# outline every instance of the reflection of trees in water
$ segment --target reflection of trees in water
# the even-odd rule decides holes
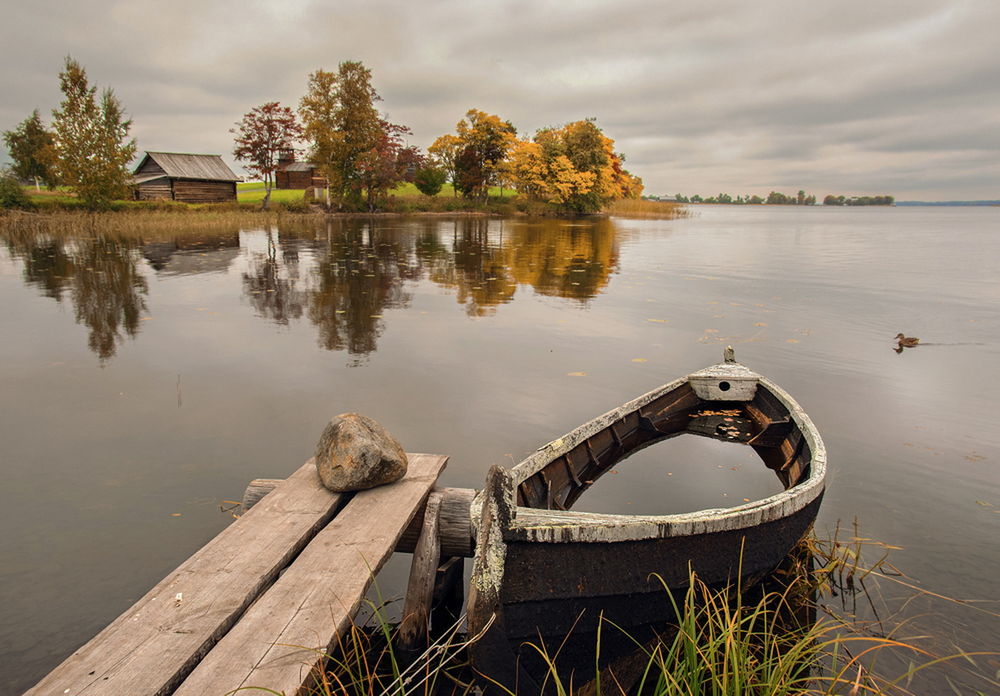
[[[259,316],[269,319],[279,324],[287,325],[290,319],[297,319],[302,316],[305,300],[305,293],[298,288],[299,269],[297,248],[293,244],[283,240],[282,245],[282,262],[278,261],[276,244],[273,230],[267,230],[267,253],[252,255],[249,260],[249,269],[242,274],[243,291],[249,302]]]
[[[616,228],[609,219],[602,218],[569,224],[559,220],[544,220],[527,223],[516,222],[507,224],[510,237],[504,248],[504,261],[512,270],[515,282],[530,285],[540,294],[586,301],[598,295],[607,284],[610,274],[618,268],[618,241]]]
[[[360,356],[373,352],[384,329],[384,311],[409,305],[410,297],[404,282],[425,279],[451,290],[470,316],[487,316],[513,299],[519,286],[528,285],[538,294],[588,301],[602,291],[618,264],[618,236],[613,223],[606,219],[571,222],[556,220],[493,220],[475,217],[444,221],[429,218],[413,221],[332,220],[318,227],[266,231],[266,250],[248,254],[241,280],[243,295],[258,316],[285,326],[305,315],[317,328],[319,346]],[[13,257],[23,261],[25,283],[56,300],[70,296],[77,321],[89,327],[89,347],[104,361],[111,357],[126,336],[135,337],[146,305],[147,282],[140,272],[140,250],[159,275],[186,275],[225,271],[239,252],[240,236],[230,231],[211,234],[191,233],[150,239],[59,236],[2,232]]]
[[[115,354],[117,347],[126,336],[134,337],[138,334],[142,311],[146,310],[145,296],[148,292],[148,286],[138,267],[140,256],[137,241],[107,238],[102,236],[75,239],[71,241],[54,239],[49,236],[27,235],[8,235],[7,242],[13,256],[23,260],[25,283],[39,288],[44,296],[60,301],[67,292],[74,307],[76,321],[89,329],[88,346],[104,362]]]
[[[415,278],[407,260],[408,255],[399,235],[392,230],[380,230],[374,225],[358,221],[349,221],[341,224],[328,224],[326,231],[326,250],[321,250],[314,276],[316,287],[308,293],[308,315],[319,331],[319,344],[329,350],[346,350],[353,355],[363,355],[374,351],[383,327],[382,314],[385,309],[404,307],[411,297],[403,290],[403,280]]]
[[[71,292],[77,321],[89,327],[88,345],[103,361],[114,355],[118,344],[124,339],[121,331],[131,338],[137,335],[142,312],[146,310],[145,296],[148,292],[147,282],[138,269],[139,254],[135,243],[98,238],[82,245],[81,254],[77,257],[78,271],[74,274]]]
[[[468,314],[472,316],[481,316],[492,314],[498,305],[512,300],[517,287],[504,260],[503,249],[503,222],[499,223],[499,229],[491,229],[491,222],[484,218],[465,218],[452,222],[451,252],[440,259],[428,270],[428,277],[437,284],[456,289],[456,300],[465,306]]]

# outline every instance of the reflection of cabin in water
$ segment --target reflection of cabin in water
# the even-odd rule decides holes
[[[173,200],[191,203],[236,201],[236,182],[241,179],[223,162],[220,155],[146,152],[134,172],[133,181],[135,200]]]
[[[184,238],[145,243],[142,248],[143,255],[158,275],[189,275],[227,272],[234,261],[240,255],[240,240],[238,232],[203,238]]]
[[[275,177],[275,189],[306,189],[312,187],[322,188],[326,186],[326,179],[318,174],[316,166],[312,163],[296,161],[294,150],[288,149],[280,151]]]

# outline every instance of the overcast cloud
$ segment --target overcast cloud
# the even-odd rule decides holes
[[[108,0],[61,2],[34,0],[5,6],[2,28],[0,130],[10,129],[37,107],[47,120],[60,100],[57,75],[67,53],[85,65],[92,84],[112,86],[132,117],[140,149],[220,153],[232,164],[230,127],[250,108],[272,99],[296,107],[310,72],[353,58],[369,66],[389,119],[413,128],[411,143],[425,147],[474,107],[510,119],[523,134],[592,115],[626,155],[629,169],[644,179],[648,193],[759,193],[804,189],[815,194],[893,194],[899,199],[1000,199],[1000,4],[996,0],[788,2],[774,0],[686,3],[651,0],[607,2],[391,1],[284,2],[177,0],[167,3]]]

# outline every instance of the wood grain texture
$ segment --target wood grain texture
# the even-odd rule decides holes
[[[246,513],[264,497],[282,483],[284,479],[269,479],[263,478],[252,480],[245,490],[242,501],[242,513]]]
[[[476,494],[475,489],[443,487],[434,489],[441,492],[442,498],[439,514],[439,534],[441,545],[441,555],[445,557],[449,556],[472,557],[474,547],[470,512],[472,501]],[[246,489],[243,498],[243,510],[248,510],[282,481],[282,479],[259,478],[252,480]],[[404,553],[413,553],[422,530],[424,511],[422,507],[417,512],[398,542],[395,552]]]
[[[169,694],[275,579],[283,568],[334,515],[341,497],[320,486],[314,463],[310,460],[252,509],[209,542],[152,589],[146,595],[26,693],[32,696],[67,693],[76,696],[139,696]]]
[[[320,531],[276,582],[249,610],[197,667],[177,690],[174,696],[199,696],[227,693],[242,687],[264,687],[290,696],[300,692],[349,625],[375,575],[391,554],[402,532],[433,487],[448,458],[440,455],[409,454],[408,472],[401,481],[357,493],[333,521]]]
[[[404,651],[412,651],[420,647],[426,647],[431,607],[437,570],[441,559],[441,547],[439,533],[439,514],[441,506],[442,493],[435,491],[428,496],[423,519],[423,529],[413,554],[398,639],[400,649]]]

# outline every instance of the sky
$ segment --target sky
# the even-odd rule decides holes
[[[626,157],[626,168],[644,179],[647,194],[766,194],[771,190],[845,195],[890,194],[901,200],[1000,200],[1000,3],[995,0],[841,0],[837,2],[619,0],[607,2],[531,0],[321,1],[179,0],[163,3],[112,0],[8,2],[0,32],[0,130],[11,129],[38,107],[46,121],[61,99],[57,76],[68,54],[85,66],[92,85],[113,88],[132,118],[139,149],[222,154],[233,167],[231,128],[250,108],[272,100],[296,108],[312,70],[335,70],[342,60],[360,60],[370,69],[387,118],[412,128],[410,144],[426,147],[475,107],[510,120],[525,137],[541,128],[593,117]]]

